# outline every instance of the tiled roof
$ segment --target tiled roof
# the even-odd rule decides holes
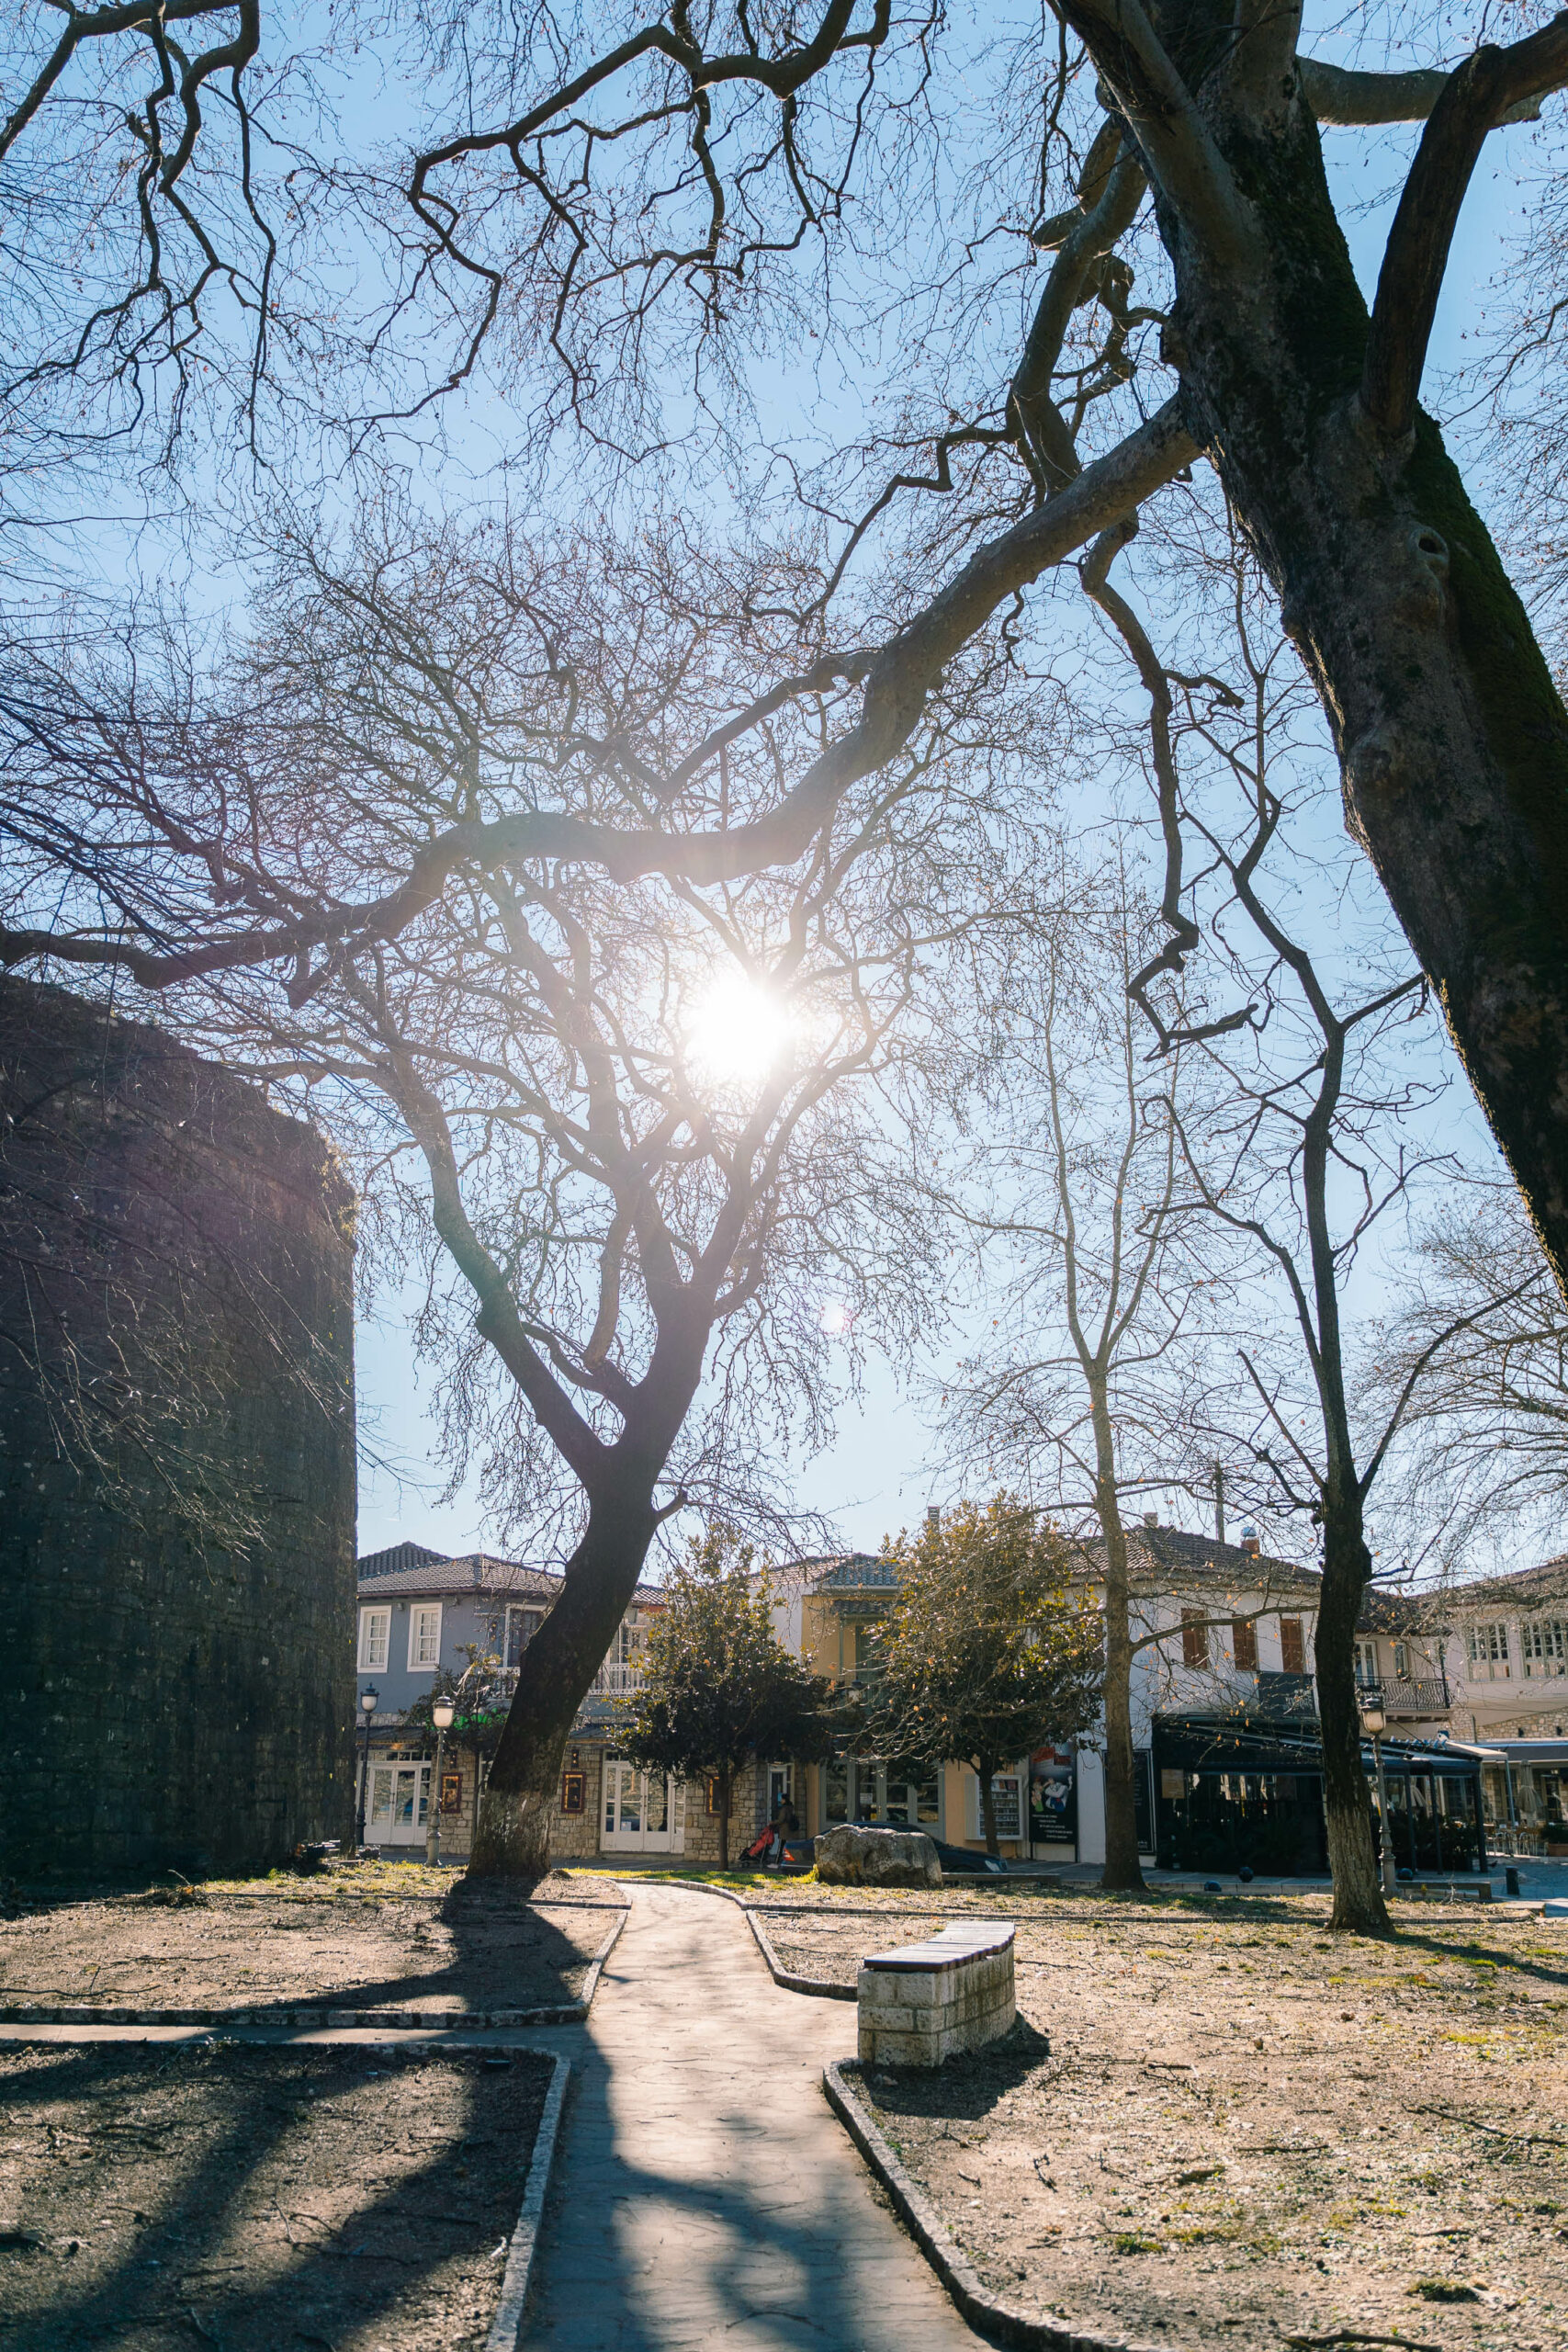
[[[1448,1613],[1469,1612],[1473,1609],[1523,1607],[1532,1610],[1551,1602],[1568,1602],[1568,1555],[1562,1555],[1531,1567],[1503,1576],[1481,1579],[1470,1584],[1451,1586],[1433,1599],[1440,1599]]]
[[[387,1572],[368,1571],[360,1564],[359,1592],[361,1597],[442,1597],[467,1594],[537,1598],[552,1602],[558,1597],[564,1581],[561,1572],[533,1567],[479,1552],[449,1558],[431,1553],[423,1563]],[[660,1587],[640,1582],[633,1592],[632,1604],[656,1604],[662,1598]]]
[[[816,1589],[889,1589],[897,1586],[899,1580],[897,1567],[891,1561],[860,1552],[798,1563],[799,1567],[817,1572],[809,1577]]]
[[[1303,1600],[1314,1599],[1321,1581],[1319,1572],[1271,1555],[1248,1554],[1239,1544],[1221,1544],[1214,1537],[1173,1528],[1135,1525],[1127,1529],[1130,1575],[1141,1593],[1219,1583],[1227,1590],[1256,1590],[1261,1586]],[[1091,1574],[1102,1574],[1103,1543],[1097,1537],[1076,1547],[1086,1556]]]
[[[558,1598],[562,1580],[558,1573],[541,1570],[479,1553],[446,1559],[433,1554],[426,1562],[389,1572],[367,1574],[362,1567],[358,1587],[362,1594],[438,1597],[464,1592],[503,1593]]]
[[[357,1572],[361,1578],[384,1575],[438,1562],[447,1556],[412,1541],[405,1540],[396,1544],[360,1557],[356,1563]]]

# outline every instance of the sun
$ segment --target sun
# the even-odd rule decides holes
[[[733,975],[713,982],[698,1001],[685,1029],[685,1045],[692,1066],[705,1078],[721,1083],[745,1084],[761,1081],[773,1070],[788,1046],[792,1028],[784,1008],[773,995],[744,975]]]

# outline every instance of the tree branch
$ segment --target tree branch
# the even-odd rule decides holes
[[[1383,257],[1365,356],[1360,397],[1364,411],[1383,433],[1397,437],[1411,429],[1427,346],[1459,212],[1486,135],[1511,105],[1568,81],[1568,13],[1562,13],[1539,32],[1506,50],[1485,45],[1456,68],[1434,106],[1399,203]]]

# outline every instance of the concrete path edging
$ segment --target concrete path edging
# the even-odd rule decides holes
[[[532,2153],[518,2221],[510,2243],[498,2307],[486,2343],[485,2352],[517,2352],[546,2196],[549,2183],[570,2066],[564,2055],[557,2055]],[[608,1956],[609,1944],[601,1958]]]
[[[911,2178],[869,2112],[844,2078],[841,2062],[829,2062],[823,2072],[826,2097],[964,2317],[976,2328],[1023,2352],[1153,2352],[1153,2347],[1135,2346],[1128,2338],[1089,2335],[1033,2315],[990,2294],[968,2262],[933,2206]]]
[[[604,1969],[629,1917],[630,1903],[619,1912],[609,1933],[594,1955],[584,1981],[577,2009],[581,2018],[585,2020],[598,1987]]]

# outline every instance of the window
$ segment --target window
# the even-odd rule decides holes
[[[1208,1629],[1201,1611],[1194,1609],[1183,1608],[1181,1611],[1182,1657],[1186,1667],[1206,1667],[1209,1662]]]
[[[1299,1675],[1304,1672],[1304,1646],[1302,1619],[1281,1617],[1280,1623],[1281,1659],[1281,1669],[1287,1673]]]
[[[1468,1654],[1473,1679],[1506,1679],[1512,1678],[1506,1623],[1501,1620],[1472,1624],[1468,1636]]]
[[[1358,1683],[1364,1686],[1377,1683],[1380,1678],[1375,1642],[1359,1642],[1355,1645],[1355,1678]]]
[[[1239,1671],[1256,1671],[1258,1665],[1258,1653],[1256,1625],[1253,1620],[1235,1620],[1232,1625],[1233,1651],[1235,1668]]]
[[[545,1611],[542,1607],[509,1604],[506,1610],[503,1659],[505,1668],[514,1668],[520,1665],[523,1652],[542,1624]]]
[[[1562,1620],[1536,1620],[1524,1623],[1519,1631],[1524,1676],[1530,1677],[1563,1676],[1568,1670],[1568,1623]]]
[[[408,1663],[411,1671],[434,1669],[440,1663],[442,1606],[437,1604],[415,1604],[411,1608]]]
[[[1018,1773],[998,1773],[992,1778],[992,1800],[997,1839],[1018,1841],[1022,1838],[1022,1778]],[[980,1782],[974,1771],[966,1768],[964,1772],[966,1837],[976,1841],[985,1835]]]
[[[384,1671],[389,1665],[389,1634],[391,1613],[389,1606],[365,1608],[361,1610],[358,1667],[361,1671]]]
[[[1394,1672],[1396,1679],[1406,1680],[1411,1679],[1410,1653],[1407,1643],[1395,1643],[1393,1650]]]

